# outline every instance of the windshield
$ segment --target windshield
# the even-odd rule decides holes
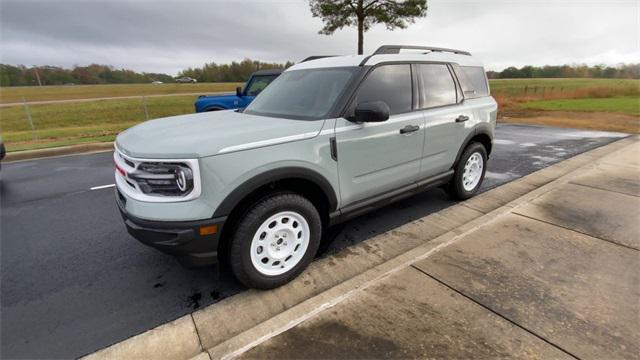
[[[256,96],[274,80],[278,75],[270,75],[268,76],[254,76],[252,80],[245,91],[246,95],[251,96]]]
[[[355,67],[347,68],[325,68],[287,71],[282,74],[260,93],[252,103],[246,108],[245,113],[267,116],[312,120],[325,118],[331,110],[338,97],[344,90],[355,72]]]

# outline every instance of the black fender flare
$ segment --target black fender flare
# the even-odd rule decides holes
[[[327,198],[330,212],[335,210],[337,206],[337,197],[335,192],[329,181],[325,177],[313,170],[302,167],[283,167],[264,172],[257,175],[246,181],[236,188],[228,195],[224,199],[216,209],[212,217],[228,216],[237,205],[248,195],[259,188],[279,180],[292,179],[302,179],[312,182],[322,190]]]
[[[461,147],[459,149],[454,162],[451,168],[454,168],[458,162],[464,150],[469,144],[473,138],[479,135],[486,135],[491,141],[493,144],[493,133],[491,125],[488,123],[480,123],[475,125],[473,129],[467,136],[463,142]],[[491,149],[487,149],[488,155],[489,155]]]
[[[211,106],[207,106],[203,111],[203,112],[218,111],[223,110],[227,110],[228,108],[218,105],[209,105]]]

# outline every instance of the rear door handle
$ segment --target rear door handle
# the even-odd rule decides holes
[[[403,128],[399,130],[400,134],[406,134],[414,132],[419,130],[420,128],[420,126],[416,125],[408,125]]]
[[[458,123],[468,121],[469,119],[469,117],[465,115],[459,115],[456,119],[455,121]]]

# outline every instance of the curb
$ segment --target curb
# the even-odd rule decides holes
[[[100,359],[116,354],[127,357],[167,358],[194,358],[203,359],[232,358],[268,339],[291,328],[346,299],[412,263],[435,253],[469,233],[492,222],[522,205],[548,192],[594,166],[597,160],[637,142],[640,138],[636,136],[630,136],[555,164],[440,211],[415,220],[375,236],[332,255],[314,261],[302,275],[290,283],[270,291],[248,290],[156,328],[101,350],[85,357],[91,359]],[[170,344],[175,342],[171,324],[187,321],[197,329],[188,343],[199,343],[186,352],[167,351],[165,346],[157,348],[151,346],[148,337],[153,336],[159,338],[152,343]]]
[[[66,146],[42,149],[31,150],[12,152],[8,152],[2,162],[11,162],[44,158],[71,155],[76,155],[106,151],[114,151],[113,142],[101,142],[99,143],[90,143]]]

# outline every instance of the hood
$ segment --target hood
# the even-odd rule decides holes
[[[131,128],[119,134],[116,139],[116,146],[127,155],[138,158],[197,158],[267,146],[315,137],[321,131],[324,121],[310,121],[286,119],[245,114],[230,110],[226,111],[209,112],[170,117],[147,121]]]

